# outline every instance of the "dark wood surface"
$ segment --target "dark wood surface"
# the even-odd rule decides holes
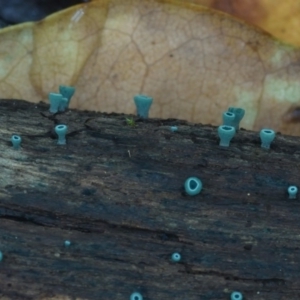
[[[0,265],[0,299],[129,299],[132,292],[139,291],[145,300],[196,300],[230,299],[231,291],[240,291],[246,299],[257,300],[300,299],[300,199],[288,199],[287,188],[291,185],[300,185],[299,171],[300,139],[278,134],[269,151],[261,149],[258,133],[242,130],[235,136],[229,148],[220,147],[215,127],[175,120],[136,119],[136,127],[128,126],[125,120],[127,116],[70,110],[64,114],[50,115],[47,104],[34,104],[23,101],[3,100],[0,104],[0,168],[0,249],[4,255]],[[203,181],[203,191],[197,196],[189,196],[184,192],[183,182],[190,176],[197,176]],[[59,146],[54,131],[55,124],[65,124],[69,126],[66,146]],[[13,150],[10,140],[12,134],[19,134],[23,140],[21,150]],[[169,259],[174,251],[182,254],[182,260],[176,264]],[[170,125],[178,125],[178,132],[170,132]],[[64,246],[65,239],[73,243],[68,247]]]

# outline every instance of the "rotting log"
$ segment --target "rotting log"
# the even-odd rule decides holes
[[[300,278],[299,274],[300,252],[300,201],[288,199],[287,189],[289,185],[300,185],[299,170],[300,138],[278,134],[269,151],[261,148],[258,133],[240,129],[228,148],[220,147],[216,128],[178,120],[136,119],[136,126],[128,126],[124,115],[71,110],[63,114],[51,115],[46,104],[35,104],[17,100],[1,100],[0,105],[1,135],[0,225],[0,246],[3,256],[0,266],[0,299],[129,299],[132,292],[139,291],[146,300],[168,299],[193,300],[229,299],[232,291],[240,291],[246,299],[300,299]],[[197,176],[203,181],[203,189],[198,196],[187,196],[182,185],[189,176]],[[56,145],[55,124],[68,124],[67,146]],[[13,150],[10,141],[11,134],[20,134],[23,140],[21,149]],[[183,259],[175,264],[170,258],[173,252],[179,252]],[[179,126],[177,133],[169,130],[171,125]],[[65,239],[72,241],[69,247],[64,246]]]

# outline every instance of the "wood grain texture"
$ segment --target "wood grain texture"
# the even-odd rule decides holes
[[[171,300],[228,299],[233,290],[241,291],[246,299],[260,300],[275,299],[299,299],[299,267],[300,257],[299,220],[300,206],[299,199],[288,200],[287,187],[292,184],[299,185],[299,138],[278,135],[268,152],[261,149],[257,132],[241,130],[234,138],[229,148],[219,148],[216,127],[173,120],[150,119],[146,120],[136,119],[136,127],[127,126],[123,115],[86,112],[73,110],[53,116],[49,114],[47,105],[14,100],[0,102],[1,137],[0,150],[0,249],[4,256],[0,269],[0,299],[129,299],[131,292],[140,291],[146,300],[163,299]],[[186,195],[183,188],[184,180],[191,176],[197,176],[203,181],[203,190],[199,195],[192,197]],[[56,124],[68,124],[67,146],[58,146],[53,129]],[[20,134],[23,139],[22,148],[17,151],[12,149],[9,140],[12,133]],[[169,258],[174,251],[182,254],[182,262],[172,263]],[[169,129],[169,125],[177,125],[179,129],[173,134]],[[64,247],[65,239],[72,242],[71,247]]]

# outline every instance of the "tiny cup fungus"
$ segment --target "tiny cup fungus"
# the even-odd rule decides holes
[[[181,255],[178,253],[176,252],[172,254],[171,259],[173,262],[179,262],[181,259]]]
[[[239,130],[239,126],[240,122],[243,118],[245,114],[245,110],[241,108],[235,107],[229,107],[228,110],[228,112],[234,113],[235,117],[234,124],[233,126],[235,127],[236,131]]]
[[[138,95],[134,96],[134,100],[136,107],[138,116],[144,118],[148,118],[150,108],[152,104],[153,100],[154,99],[150,97],[145,95],[139,94],[141,95]]]
[[[289,186],[288,189],[289,199],[296,199],[297,194],[298,192],[298,188],[295,186]]]
[[[12,135],[11,140],[13,147],[15,150],[18,150],[20,147],[22,139],[21,138],[19,135]]]
[[[55,127],[55,131],[58,136],[58,140],[57,144],[60,145],[65,145],[66,143],[66,139],[67,127],[68,126],[60,124],[62,125],[58,125]]]
[[[242,294],[239,292],[235,291],[231,293],[231,300],[242,300],[243,298]]]
[[[130,299],[131,300],[143,300],[143,298],[141,294],[137,292],[135,292],[131,294]]]
[[[61,101],[59,105],[58,110],[60,112],[64,112],[68,107],[68,99],[64,97],[63,98],[62,96]]]
[[[70,103],[70,101],[75,92],[75,87],[69,86],[60,85],[59,87],[59,91],[62,96],[67,99],[67,104],[66,108],[68,108]]]
[[[275,133],[272,129],[263,129],[260,131],[261,147],[266,149],[270,149],[270,145],[274,139],[276,134]]]
[[[235,126],[235,114],[231,112],[227,111],[223,113],[223,125],[234,126]]]
[[[202,183],[200,179],[196,177],[190,177],[184,182],[185,191],[188,195],[192,196],[196,195],[200,193],[202,189]]]
[[[219,145],[225,147],[229,147],[230,142],[231,140],[234,136],[236,132],[235,127],[226,125],[222,125],[218,127],[218,133],[220,140],[220,141]]]
[[[50,93],[49,92],[48,97],[50,104],[50,110],[49,108],[50,113],[57,113],[63,97],[62,94],[56,93]]]

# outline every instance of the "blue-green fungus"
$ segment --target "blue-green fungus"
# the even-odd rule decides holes
[[[298,188],[295,186],[289,186],[288,189],[289,199],[296,199],[297,194],[298,192]]]
[[[242,300],[243,298],[243,297],[242,293],[235,291],[231,293],[231,300]]]
[[[67,248],[68,247],[71,245],[71,242],[68,240],[65,240],[64,244]]]
[[[57,125],[55,128],[55,131],[58,136],[58,140],[57,144],[60,145],[64,145],[66,144],[66,140],[67,126],[62,124],[61,125]]]
[[[62,94],[56,93],[50,93],[49,92],[48,97],[50,104],[50,110],[49,108],[50,113],[57,113],[63,97]]]
[[[60,112],[64,112],[68,107],[68,99],[64,97],[62,97],[59,105],[58,110]]]
[[[229,107],[228,110],[228,112],[234,113],[235,115],[234,125],[233,126],[235,127],[236,131],[239,130],[239,126],[241,121],[243,118],[245,114],[245,110],[241,108],[235,107]]]
[[[230,142],[231,140],[234,136],[236,132],[235,127],[226,125],[222,125],[218,127],[218,133],[220,140],[219,145],[225,147],[229,147]]]
[[[270,149],[270,145],[274,139],[276,134],[275,133],[272,129],[265,129],[267,128],[260,130],[261,147],[266,149]]]
[[[227,111],[223,113],[223,125],[234,126],[235,128],[235,114],[231,112]]]
[[[172,132],[176,132],[178,129],[178,127],[176,126],[171,126],[170,129]]]
[[[171,259],[173,262],[179,262],[181,259],[181,255],[178,253],[176,252],[172,254]]]
[[[0,263],[3,259],[3,254],[1,250],[0,253]]]
[[[186,179],[185,184],[184,182],[185,191],[188,195],[192,196],[196,195],[200,193],[202,189],[202,183],[200,179],[196,177],[188,177],[190,178]]]
[[[12,145],[15,150],[18,150],[20,147],[22,139],[21,138],[19,135],[12,135],[11,139]]]
[[[139,94],[141,95],[138,95],[134,96],[134,100],[136,107],[138,116],[144,118],[148,118],[149,111],[153,101],[153,98],[150,97],[145,95]]]
[[[135,292],[131,294],[130,299],[131,300],[143,300],[143,298],[141,294],[137,292]]]
[[[67,104],[66,108],[68,108],[70,103],[71,99],[75,92],[75,87],[69,86],[60,85],[59,87],[59,91],[62,95],[63,97],[67,99]]]

